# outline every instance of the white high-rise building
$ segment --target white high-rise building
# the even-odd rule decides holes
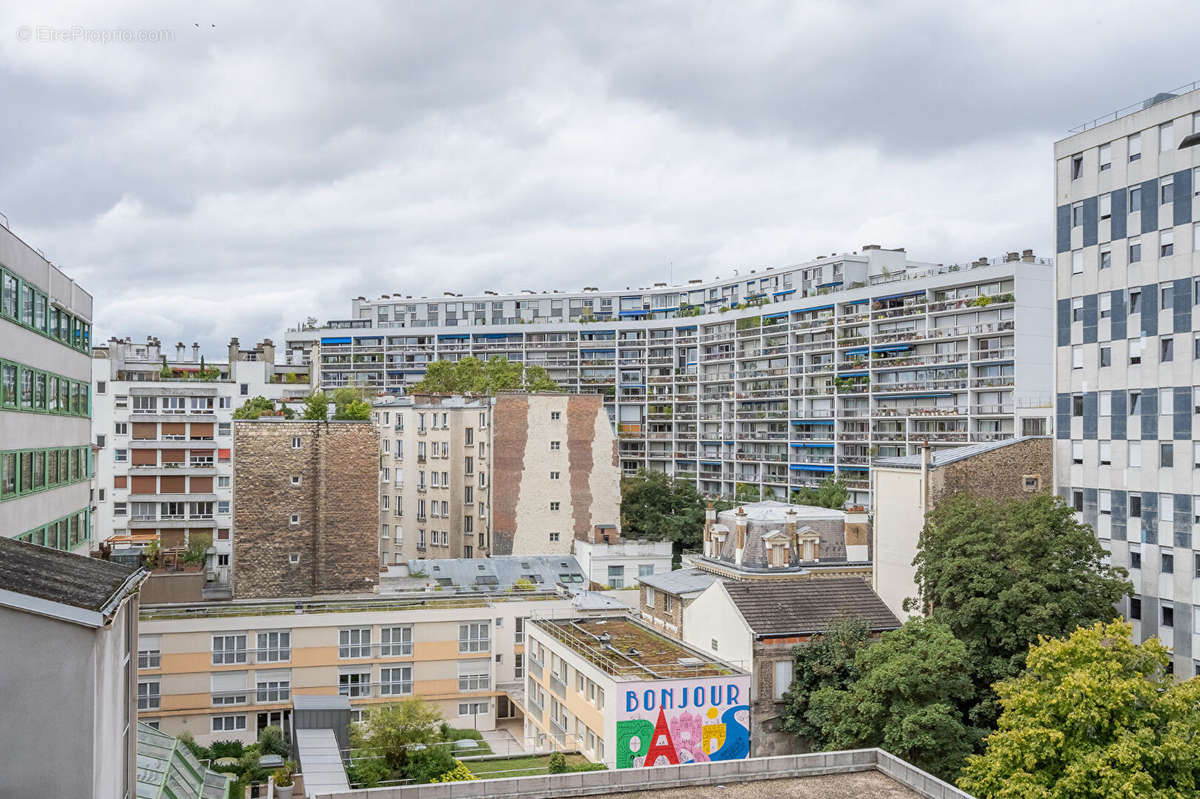
[[[1176,674],[1190,676],[1200,668],[1193,637],[1197,632],[1193,580],[1200,575],[1200,555],[1192,539],[1200,518],[1200,321],[1195,312],[1200,298],[1200,85],[1195,83],[1184,90],[1162,94],[1084,126],[1055,145],[1057,348],[1056,486],[1110,550],[1113,564],[1129,568],[1135,593],[1122,610],[1133,622],[1139,641],[1157,634],[1174,653]]]
[[[352,384],[399,394],[421,379],[430,361],[493,356],[543,366],[565,391],[601,393],[618,429],[620,471],[631,475],[641,466],[695,481],[702,494],[730,496],[741,483],[777,498],[836,474],[850,486],[852,502],[867,502],[869,460],[876,455],[906,455],[923,442],[942,447],[1047,432],[1052,411],[1052,266],[1028,251],[954,266],[910,261],[904,251],[868,246],[860,252],[828,256],[794,266],[756,270],[730,278],[616,291],[551,291],[422,298],[399,295],[354,300],[352,318],[289,333],[285,348],[289,363],[314,365],[314,376],[325,389]]]

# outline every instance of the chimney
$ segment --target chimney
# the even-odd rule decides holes
[[[176,346],[176,362],[183,362],[185,359],[185,346],[182,342],[178,342]]]
[[[712,527],[716,520],[717,516],[713,502],[709,501],[705,513],[705,519],[703,533],[703,549],[705,557],[716,557],[715,548],[713,544]]]
[[[796,519],[798,515],[796,509],[789,507],[785,516],[785,529],[789,543],[797,554],[797,560],[802,555],[797,534],[797,524]]]
[[[1005,261],[1007,263],[1011,263],[1019,261],[1019,254],[1014,251],[1006,254]]]
[[[271,339],[264,339],[260,345],[262,352],[262,360],[269,364],[274,364],[275,360],[275,347]]]
[[[193,341],[192,348],[192,361],[198,363],[200,359],[199,348],[199,344]]]
[[[1024,249],[1021,254],[1021,262],[1032,263],[1035,261],[1034,253],[1032,249]]]
[[[734,556],[736,565],[741,566],[743,562],[746,541],[747,527],[747,521],[746,514],[743,507],[739,507],[737,511],[737,515],[735,527],[735,549]]]

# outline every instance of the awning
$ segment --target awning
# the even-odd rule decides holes
[[[856,347],[846,350],[846,355],[859,354],[867,354],[869,347]]]
[[[335,338],[329,337],[331,338],[321,338],[321,344],[350,344],[353,340],[349,337],[341,337]]]
[[[470,338],[470,334],[442,334],[438,336],[438,340],[464,340]]]
[[[619,312],[618,316],[628,316],[645,315],[649,311],[642,309],[637,310],[623,310]]]
[[[795,420],[791,420],[793,425],[800,424],[832,425],[834,425],[834,420],[818,420],[796,419]]]
[[[857,300],[849,301],[845,304],[851,305],[856,304],[864,304],[870,301],[868,298],[859,299]]]
[[[816,284],[816,288],[824,288],[828,287],[839,286],[843,284],[842,280],[835,281],[821,284]]]
[[[677,326],[676,329],[677,332],[682,331],[693,330],[697,330],[697,325],[689,325],[687,326]]]
[[[838,468],[841,471],[868,471],[868,467],[864,466],[839,465]]]
[[[789,295],[795,293],[796,289],[788,289],[780,291],[773,292],[772,296],[782,296]]]
[[[873,352],[883,352],[906,351],[911,349],[911,345],[896,345],[892,346],[877,347],[873,348]]]
[[[703,465],[718,466],[723,466],[723,461],[707,461],[703,460],[699,462]]]
[[[795,471],[810,471],[833,472],[835,468],[831,465],[807,464],[789,464],[789,469]]]
[[[830,305],[826,305],[809,308],[795,310],[791,312],[794,314],[813,312],[822,310],[833,309],[835,306],[831,304]]]
[[[874,298],[877,301],[883,301],[891,299],[901,298],[920,295],[924,295],[926,291],[922,290],[914,291]]]
[[[765,314],[761,317],[764,319],[770,319],[786,317],[789,315],[789,312],[785,312]]]
[[[839,372],[837,377],[854,377],[867,376],[868,373],[865,371],[856,371],[854,372]]]

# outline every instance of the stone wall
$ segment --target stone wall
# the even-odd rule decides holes
[[[1032,438],[972,456],[940,468],[932,469],[930,475],[930,505],[935,506],[940,497],[948,497],[958,493],[969,493],[975,496],[1001,500],[1028,497],[1032,492],[1026,489],[1023,478],[1026,474],[1040,476],[1040,492],[1049,493],[1052,489],[1053,441],[1048,438]]]
[[[639,605],[642,619],[648,624],[678,640],[683,640],[682,632],[684,603],[680,597],[667,594],[655,588],[655,606],[652,608],[647,605],[646,596],[649,587],[643,584],[639,584]],[[671,611],[664,610],[665,601],[669,597],[671,601]]]
[[[377,533],[379,526],[378,495],[379,444],[377,430],[368,422],[238,421],[234,423],[233,572],[234,598],[264,598],[375,590],[379,572]],[[298,524],[291,523],[292,514],[299,514]],[[293,447],[293,438],[299,438],[300,448]]]

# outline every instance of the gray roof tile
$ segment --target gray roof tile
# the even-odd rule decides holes
[[[29,596],[93,611],[101,611],[136,570],[112,562],[0,537],[0,587]]]
[[[900,622],[863,579],[856,578],[812,578],[763,581],[726,582],[724,587],[746,621],[756,635],[795,635],[819,633],[840,616],[852,616],[866,619],[874,632],[899,628]]]

